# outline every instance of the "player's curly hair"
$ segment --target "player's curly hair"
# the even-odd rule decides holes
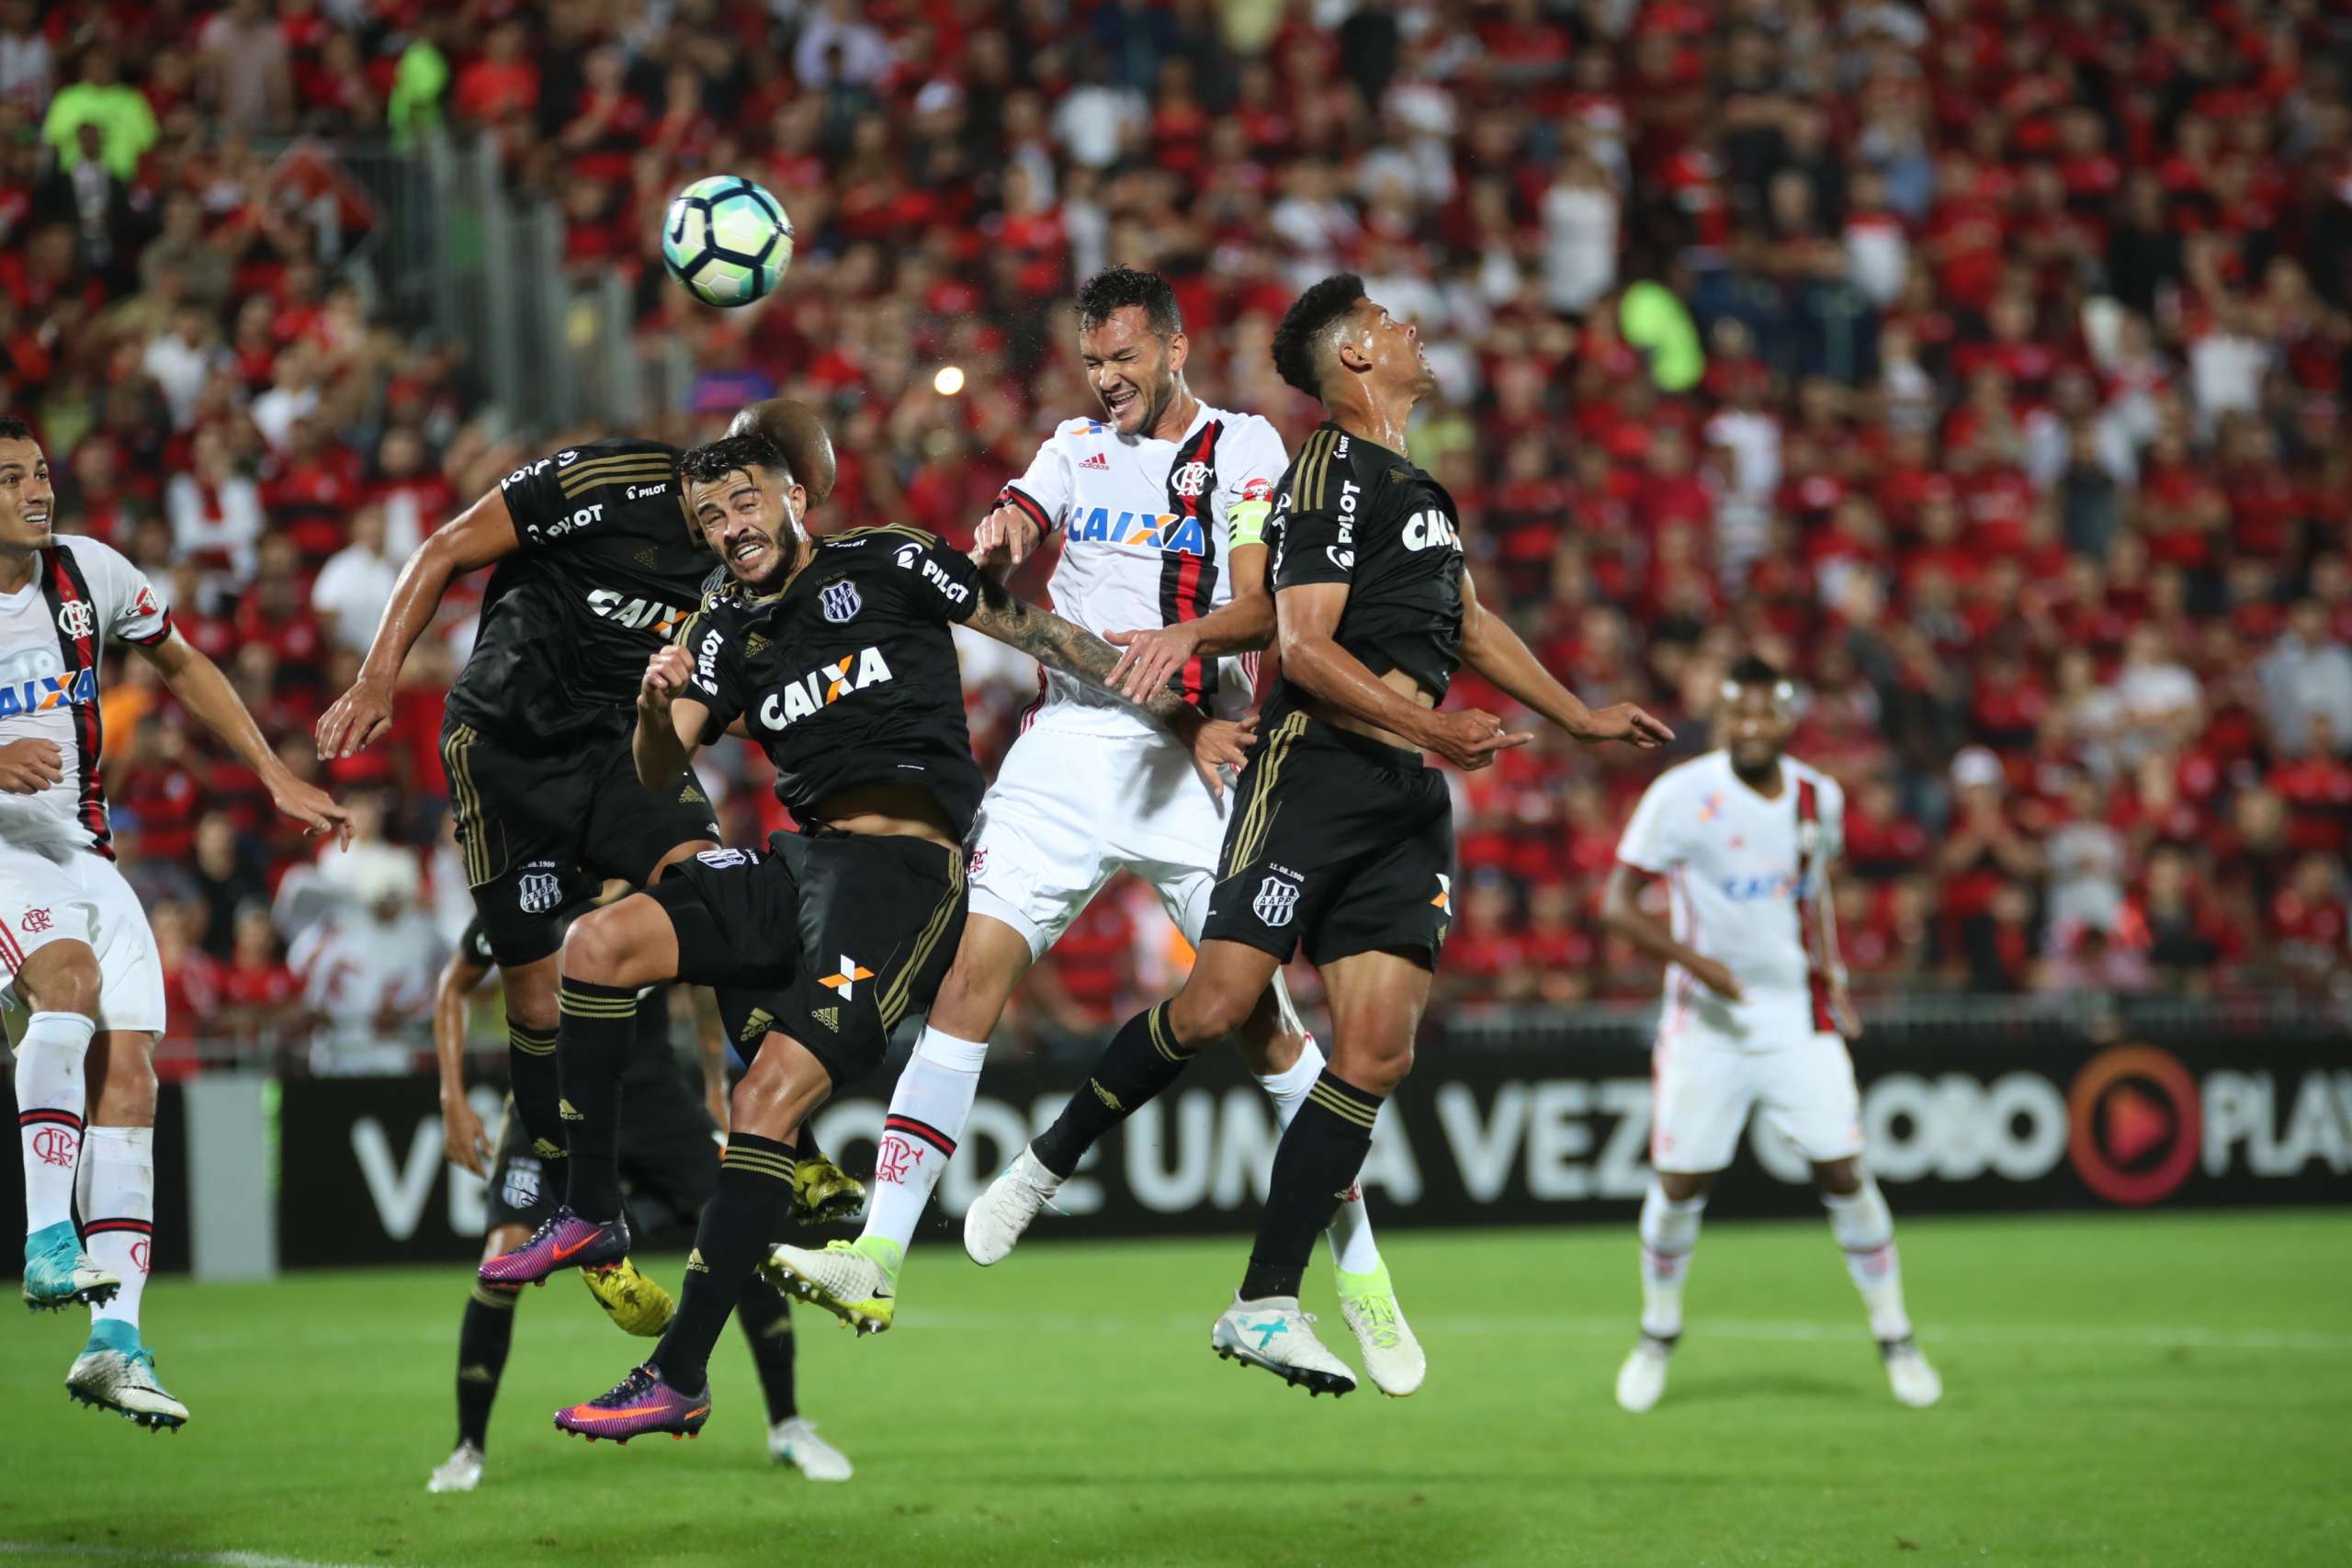
[[[1318,345],[1325,332],[1351,310],[1365,293],[1360,275],[1345,273],[1329,276],[1313,285],[1287,309],[1272,337],[1272,360],[1282,380],[1319,401],[1323,399]]]
[[[706,483],[722,479],[728,473],[762,468],[794,479],[791,467],[780,447],[765,436],[755,433],[731,435],[686,451],[680,459],[680,473],[684,483]]]
[[[0,414],[0,440],[31,441],[36,439],[30,427],[23,419],[11,415]]]
[[[1150,332],[1165,339],[1184,330],[1175,293],[1165,278],[1154,272],[1113,265],[1088,279],[1078,292],[1075,308],[1080,330],[1091,330],[1102,325],[1114,311],[1129,306],[1141,308]]]

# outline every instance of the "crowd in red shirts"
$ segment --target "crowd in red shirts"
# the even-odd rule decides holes
[[[1588,699],[1644,701],[1700,747],[1723,668],[1753,649],[1792,672],[1804,705],[1795,750],[1845,780],[1851,805],[1840,930],[1861,986],[2004,990],[2352,985],[2342,866],[2352,810],[2352,466],[2344,379],[2352,331],[2352,23],[2320,0],[617,0],[24,4],[0,4],[0,395],[39,426],[64,478],[66,526],[111,539],[166,585],[181,629],[216,656],[306,771],[310,721],[344,683],[405,549],[531,447],[491,416],[463,351],[389,332],[346,273],[321,157],[278,154],[284,133],[377,149],[441,131],[494,138],[514,191],[561,204],[570,267],[633,278],[648,344],[684,344],[699,373],[673,436],[774,389],[831,411],[842,468],[829,521],[909,520],[960,539],[1054,420],[1090,410],[1064,304],[1077,278],[1114,259],[1169,274],[1188,318],[1194,389],[1304,436],[1316,413],[1271,372],[1272,322],[1303,283],[1343,267],[1421,329],[1441,382],[1411,452],[1457,498],[1484,591]],[[1592,919],[1618,827],[1658,761],[1544,739],[1459,783],[1463,896],[1443,982],[1459,998],[1568,1001],[1650,984]],[[194,739],[133,665],[109,692],[110,785],[142,873],[182,910],[198,989],[267,1005],[266,942],[237,917],[308,858],[241,771]],[[678,184],[722,169],[762,180],[793,213],[798,255],[777,300],[739,313],[705,310],[661,275],[655,214]],[[388,791],[390,836],[421,849],[440,907],[438,698],[467,641],[463,595],[412,662],[393,740],[327,775],[340,789]],[[1038,1010],[1075,1026],[1166,980],[1158,916],[1118,905],[1090,928]],[[975,679],[976,739],[998,750],[1027,683],[1012,671]],[[755,765],[732,757],[731,830],[765,821]],[[209,820],[245,881],[192,874]],[[1505,705],[1466,675],[1461,701]]]

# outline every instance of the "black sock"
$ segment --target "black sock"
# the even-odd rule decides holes
[[[535,1153],[543,1160],[564,1158],[568,1145],[565,1126],[560,1112],[560,1097],[556,1033],[527,1028],[510,1021],[508,1028],[511,1089],[515,1113],[533,1142]]]
[[[731,1134],[723,1156],[719,1186],[704,1210],[687,1264],[677,1313],[651,1359],[668,1382],[683,1392],[696,1393],[707,1387],[707,1360],[720,1331],[753,1276],[756,1265],[786,1229],[792,1204],[795,1162],[790,1145],[748,1134]]]
[[[768,1420],[771,1426],[797,1416],[795,1380],[795,1344],[788,1300],[762,1276],[755,1274],[742,1292],[736,1316],[748,1340],[766,1401]]]
[[[600,985],[564,976],[559,986],[561,1111],[570,1149],[568,1205],[588,1220],[610,1221],[622,1213],[617,1150],[622,1078],[636,1041],[638,999],[635,988]]]
[[[1115,1034],[1096,1065],[1087,1084],[1074,1095],[1056,1121],[1030,1146],[1036,1158],[1058,1177],[1069,1178],[1087,1151],[1141,1106],[1175,1082],[1199,1048],[1177,1040],[1170,1017],[1170,1003],[1163,1001],[1130,1019]]]
[[[503,1289],[476,1282],[461,1322],[457,1384],[458,1441],[486,1450],[487,1427],[511,1345],[518,1289]]]
[[[1277,1147],[1264,1213],[1239,1293],[1242,1300],[1296,1295],[1317,1239],[1332,1220],[1341,1196],[1356,1179],[1368,1151],[1382,1099],[1343,1081],[1327,1068],[1311,1087]]]

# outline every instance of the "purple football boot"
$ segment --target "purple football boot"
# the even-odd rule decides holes
[[[675,1438],[696,1437],[708,1417],[712,1404],[707,1389],[690,1395],[673,1388],[650,1364],[638,1367],[614,1389],[594,1400],[557,1411],[552,1418],[558,1429],[594,1440],[602,1438],[624,1444],[633,1437],[665,1432]]]
[[[514,1287],[540,1282],[566,1268],[602,1268],[621,1262],[629,1255],[630,1236],[625,1221],[591,1222],[575,1213],[568,1205],[560,1207],[535,1231],[526,1245],[481,1263],[477,1275],[485,1283]]]

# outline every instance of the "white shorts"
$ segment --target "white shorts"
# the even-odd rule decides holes
[[[1845,1040],[1834,1032],[1793,1032],[1771,1043],[1732,1036],[1694,1025],[1686,1018],[1679,1026],[1660,1032],[1653,1055],[1654,1098],[1650,1158],[1655,1169],[1678,1174],[1713,1173],[1728,1167],[1752,1110],[1758,1111],[1815,1164],[1858,1156],[1863,1150],[1859,1096]]]
[[[1110,736],[1056,728],[1049,705],[1012,747],[982,804],[979,829],[971,861],[969,911],[999,920],[1025,935],[1034,959],[1042,956],[1115,872],[1125,868],[1152,885],[1186,939],[1197,944],[1225,834],[1227,802],[1211,796],[1183,749],[1163,735]]]
[[[86,848],[64,845],[35,849],[0,841],[0,1001],[18,1010],[29,1005],[15,992],[14,977],[32,952],[60,940],[77,940],[93,948],[100,972],[100,991],[96,1022],[98,1029],[162,1033],[166,1019],[163,968],[153,933],[136,895],[112,862]]]

